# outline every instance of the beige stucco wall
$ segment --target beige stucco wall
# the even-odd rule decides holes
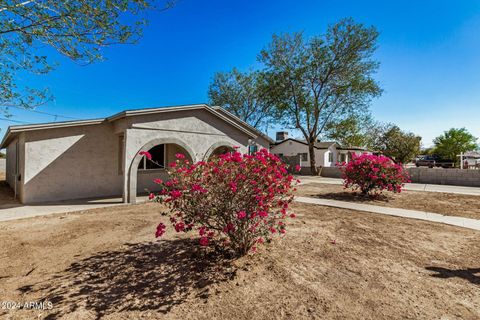
[[[17,156],[17,145],[18,139],[15,139],[10,143],[6,149],[6,181],[11,188],[14,189],[15,187],[15,179]]]
[[[21,161],[22,178],[21,183],[23,203],[31,203],[106,196],[133,195],[146,189],[154,190],[156,186],[153,182],[154,178],[166,178],[165,172],[159,170],[137,173],[138,160],[134,165],[133,161],[139,159],[139,151],[144,150],[148,144],[174,143],[184,146],[193,160],[198,161],[211,152],[213,147],[222,145],[239,146],[241,152],[247,152],[247,145],[253,141],[246,133],[222,120],[205,110],[193,110],[126,117],[113,122],[106,121],[100,124],[77,126],[64,128],[46,129],[25,132],[18,136],[23,138],[24,157]],[[177,150],[168,148],[168,162],[172,161]],[[269,142],[263,138],[258,138],[259,147],[268,147]],[[10,150],[6,151],[10,155]]]
[[[205,110],[195,110],[193,111],[176,111],[171,113],[147,115],[131,117],[120,123],[116,124],[116,131],[124,129],[126,133],[125,151],[125,172],[129,172],[129,178],[124,181],[125,194],[130,195],[136,192],[143,191],[145,185],[154,188],[151,182],[157,175],[141,173],[136,176],[137,181],[134,181],[135,177],[136,164],[134,160],[142,150],[148,150],[151,146],[146,144],[153,143],[153,145],[164,143],[173,143],[184,147],[194,162],[205,159],[214,148],[221,145],[234,146],[240,147],[239,151],[246,153],[248,144],[252,139],[245,133]],[[258,138],[259,147],[268,147],[268,140]]]
[[[25,169],[23,158],[24,160],[25,148],[25,135],[26,134],[22,133],[7,146],[6,151],[6,181],[13,191],[14,191],[15,197],[21,200],[23,196],[23,183],[24,167]],[[18,169],[17,166],[17,162],[18,160]],[[17,160],[17,155],[19,159]]]
[[[301,167],[310,167],[310,156],[308,152],[308,146],[298,142],[294,141],[288,141],[281,144],[277,145],[271,147],[271,152],[275,154],[282,154],[286,156],[294,156],[300,153],[307,153],[307,161],[301,161]],[[315,149],[315,158],[317,166],[325,166],[325,161],[328,160],[328,155],[325,153],[329,150],[323,149]]]
[[[25,145],[25,170],[22,181],[24,185],[24,194],[22,199],[24,203],[40,202],[117,195],[121,194],[123,177],[119,169],[118,158],[119,147],[118,136],[114,134],[110,122],[100,124],[24,132],[26,136]]]

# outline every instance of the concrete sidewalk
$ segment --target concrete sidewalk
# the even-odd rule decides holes
[[[108,207],[112,206],[125,205],[122,200],[122,198],[104,198],[100,199],[84,199],[51,203],[45,203],[29,205],[6,205],[0,206],[0,222],[46,215],[58,213],[67,213],[81,211],[98,208]],[[146,201],[148,197],[136,197],[139,203]]]
[[[410,183],[405,184],[405,190],[416,191],[437,192],[459,194],[480,196],[480,187],[469,187],[446,185],[422,184]],[[341,185],[344,181],[342,179],[334,178],[317,177],[309,176],[299,176],[297,177],[301,182],[301,184],[314,183],[320,183]]]
[[[449,225],[457,226],[480,231],[480,220],[454,216],[447,216],[435,213],[420,211],[395,208],[371,205],[326,199],[322,199],[306,197],[296,197],[294,201],[298,202],[326,206],[367,212],[393,216],[423,220],[433,222],[443,223]]]

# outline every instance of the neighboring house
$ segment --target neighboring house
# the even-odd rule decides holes
[[[361,147],[353,147],[345,148],[335,142],[316,142],[314,147],[315,153],[315,158],[317,167],[335,167],[338,163],[349,162],[352,158],[352,154],[372,153]],[[309,172],[310,164],[310,158],[307,141],[290,138],[288,138],[288,132],[277,132],[276,138],[276,142],[270,146],[270,152],[282,157],[287,157],[298,156],[302,172]]]
[[[7,149],[6,179],[22,203],[28,203],[123,195],[124,202],[135,203],[137,192],[145,192],[145,189],[154,190],[153,178],[166,178],[165,167],[175,159],[175,153],[183,153],[191,162],[206,159],[213,154],[223,153],[232,150],[234,146],[238,146],[241,152],[253,152],[263,147],[268,148],[272,140],[236,117],[220,108],[202,104],[195,105],[124,111],[107,118],[100,119],[14,126],[9,127],[0,147]],[[139,151],[150,151],[157,165],[150,162],[140,155]]]
[[[477,169],[480,168],[480,151],[468,151],[463,154],[464,163],[464,167],[467,168]]]

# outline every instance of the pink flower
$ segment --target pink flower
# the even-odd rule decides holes
[[[297,164],[295,167],[295,171],[300,172],[301,170],[301,166]]]
[[[152,158],[151,154],[147,151],[141,151],[139,154],[146,157],[148,160],[152,160]]]
[[[295,218],[296,217],[295,213],[291,213],[290,216],[290,218]]]
[[[245,211],[241,211],[237,213],[237,218],[240,219],[244,219],[247,215]]]
[[[233,223],[229,222],[223,230],[224,233],[228,233],[232,231],[235,231],[235,225],[234,227]]]
[[[173,200],[178,198],[182,196],[182,192],[178,190],[171,190],[173,191],[169,191],[171,192],[169,193],[171,197]]]
[[[200,236],[204,236],[207,230],[207,227],[203,226],[199,229],[199,234]]]
[[[209,238],[207,237],[201,237],[199,241],[200,245],[203,246],[208,246],[209,244]]]
[[[150,199],[148,200],[151,200],[155,198],[155,197],[154,193],[150,193],[148,198]]]
[[[237,193],[237,184],[234,182],[230,182],[229,184],[231,191],[235,193],[236,191]]]
[[[178,154],[175,154],[175,157],[178,159],[185,159],[185,155],[180,153],[176,153]]]
[[[161,179],[155,179],[152,181],[156,184],[162,184],[163,182],[163,180]]]
[[[260,217],[264,217],[263,218],[268,216],[268,212],[264,211],[259,211],[258,214]]]
[[[208,191],[202,187],[201,186],[197,184],[193,184],[191,188],[192,191],[195,192],[205,193]]]
[[[169,165],[169,167],[173,168],[177,167],[177,163],[175,162],[171,162]]]
[[[185,224],[182,222],[180,222],[176,224],[175,227],[176,232],[179,232],[184,231],[185,227]]]
[[[161,237],[165,232],[165,230],[166,226],[162,223],[160,223],[157,227],[157,229],[155,234],[156,238]]]

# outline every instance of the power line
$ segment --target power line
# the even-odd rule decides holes
[[[20,123],[27,124],[28,122],[17,120],[10,119],[6,118],[0,118],[0,120],[12,122],[16,123]]]
[[[77,118],[67,116],[65,116],[58,114],[54,114],[41,111],[30,109],[28,109],[16,106],[9,106],[9,108],[11,107],[22,110],[37,113],[47,115],[55,117],[55,122],[57,118],[71,119],[75,120],[79,119]]]

